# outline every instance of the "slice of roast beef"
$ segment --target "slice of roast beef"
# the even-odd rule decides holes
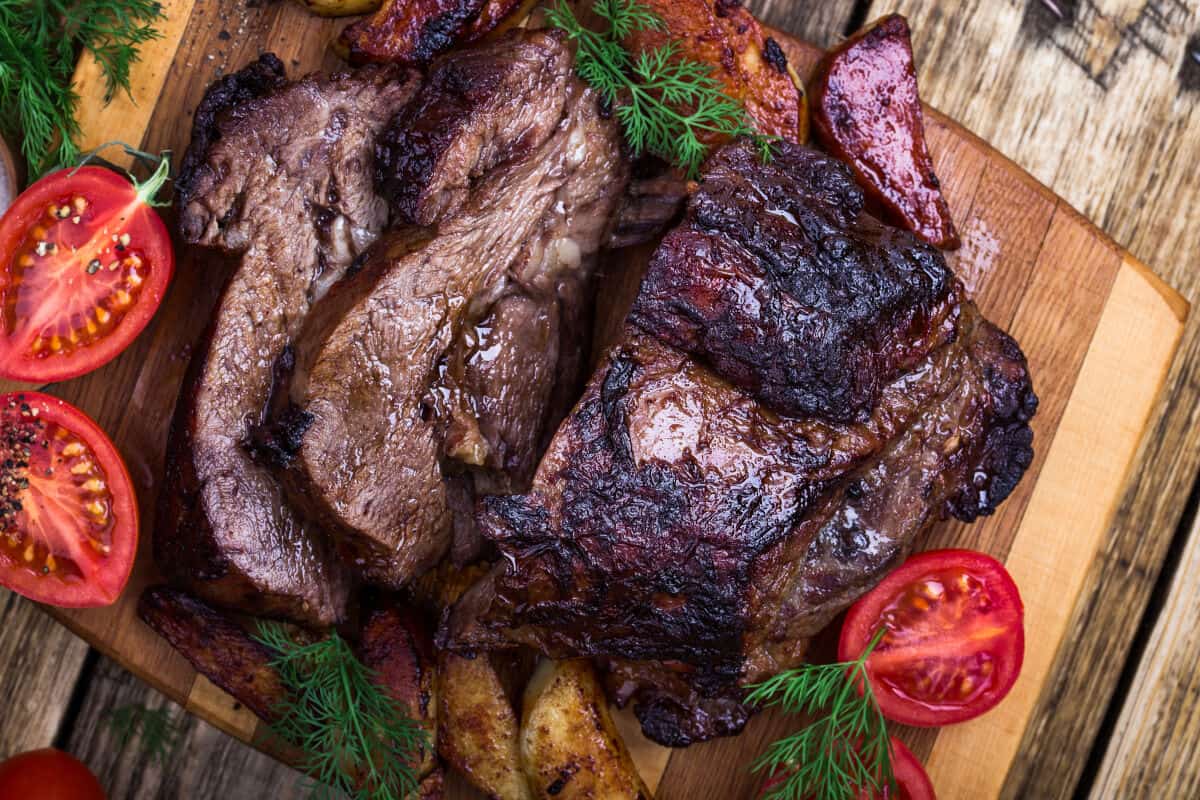
[[[607,664],[615,700],[634,703],[645,733],[662,743],[677,746],[739,731],[749,715],[741,687],[801,662],[809,639],[906,556],[920,531],[949,514],[967,521],[991,512],[1011,491],[1032,459],[1029,420],[1037,407],[1024,358],[1016,342],[982,318],[935,249],[862,214],[863,195],[841,163],[782,142],[771,165],[761,166],[748,143],[724,147],[711,160],[682,225],[667,236],[652,260],[620,343],[610,350],[538,468],[530,494],[483,499],[479,525],[503,555],[489,575],[465,594],[440,636],[446,645],[465,650],[523,644],[556,658],[595,656]]]
[[[617,124],[601,114],[595,95],[573,73],[571,52],[557,32],[519,30],[477,49],[454,52],[435,62],[420,92],[383,135],[377,153],[380,185],[404,225],[382,237],[362,267],[314,308],[297,343],[288,406],[280,415],[280,440],[291,455],[286,481],[292,498],[331,531],[344,558],[369,582],[397,588],[436,563],[448,549],[456,507],[467,512],[459,527],[469,536],[473,493],[525,489],[549,436],[579,389],[590,323],[592,265],[608,221],[627,179]]]
[[[287,83],[279,60],[270,55],[211,86],[197,112],[193,137],[178,184],[181,235],[185,241],[239,256],[241,262],[226,284],[206,336],[196,350],[175,412],[154,539],[156,561],[170,580],[214,604],[317,626],[332,624],[342,616],[349,580],[324,541],[284,500],[280,487],[251,447],[252,430],[263,421],[278,362],[285,356],[309,309],[379,234],[388,209],[373,187],[373,147],[379,131],[414,92],[415,75],[395,68],[375,68]]]

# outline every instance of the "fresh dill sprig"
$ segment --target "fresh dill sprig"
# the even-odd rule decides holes
[[[426,730],[408,714],[408,710],[377,683],[375,674],[358,660],[349,644],[335,632],[327,638],[311,643],[297,643],[283,626],[276,623],[260,623],[255,639],[278,654],[272,661],[291,697],[276,709],[277,719],[272,728],[280,737],[302,751],[304,755],[299,767],[315,781],[313,796],[323,798],[347,795],[358,800],[402,800],[418,790],[417,766],[425,749],[431,746]]]
[[[689,177],[695,177],[709,149],[700,138],[706,134],[755,137],[762,157],[770,158],[770,139],[757,134],[742,103],[728,95],[708,64],[681,56],[679,43],[672,40],[632,56],[622,41],[634,33],[647,30],[666,31],[662,18],[637,0],[594,0],[592,11],[606,23],[606,30],[594,31],[584,27],[564,0],[547,10],[549,24],[561,29],[577,44],[576,72],[596,90],[606,105],[613,108],[635,157],[647,151],[685,170]]]
[[[139,46],[161,35],[153,26],[164,17],[158,0],[0,0],[0,128],[7,136],[22,136],[21,149],[33,178],[57,164],[73,164],[79,154],[75,141],[80,129],[74,113],[79,99],[71,84],[79,53],[89,51],[98,63],[106,83],[106,102],[119,90],[129,91],[130,66],[137,60]]]
[[[173,759],[182,739],[182,730],[168,707],[152,708],[139,704],[129,704],[109,710],[105,720],[106,724],[116,737],[119,748],[123,749],[137,739],[141,750],[148,760],[158,762],[161,767],[166,767]]]
[[[766,793],[763,800],[858,800],[865,791],[871,796],[883,796],[886,787],[889,796],[895,796],[897,790],[891,763],[891,743],[885,722],[867,678],[866,661],[884,634],[882,628],[856,660],[822,665],[810,664],[779,674],[753,687],[745,702],[763,707],[778,706],[788,713],[806,714],[813,721],[798,732],[772,743],[753,765],[753,771],[782,772],[789,777]]]

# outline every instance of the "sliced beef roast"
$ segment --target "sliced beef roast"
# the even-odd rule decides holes
[[[373,187],[373,149],[379,130],[415,91],[415,75],[395,68],[375,68],[287,83],[279,59],[269,56],[211,86],[197,112],[193,137],[178,183],[181,233],[185,241],[240,255],[240,264],[225,287],[206,337],[196,351],[175,413],[154,541],[157,564],[171,580],[214,604],[325,626],[341,617],[347,594],[347,576],[320,537],[284,501],[281,489],[251,446],[253,428],[262,422],[276,372],[309,309],[379,234],[388,209]]]
[[[571,52],[558,33],[518,31],[480,48],[452,53],[435,62],[421,90],[383,135],[377,153],[379,183],[403,226],[384,235],[362,267],[315,307],[295,348],[295,368],[279,420],[279,441],[291,458],[286,477],[291,496],[332,534],[343,557],[369,582],[398,587],[442,558],[456,529],[470,536],[474,493],[527,489],[539,454],[579,389],[590,321],[590,278],[595,255],[627,178],[617,124],[602,114],[595,96],[573,73]]]
[[[633,702],[646,734],[665,744],[680,745],[738,731],[748,716],[741,687],[800,662],[808,639],[905,557],[920,531],[947,514],[968,521],[990,512],[1010,493],[1032,459],[1030,419],[1037,408],[1024,357],[1014,340],[983,319],[935,249],[863,215],[863,194],[840,162],[783,142],[766,168],[747,143],[726,146],[712,158],[682,225],[667,236],[651,263],[620,343],[610,350],[540,465],[529,495],[483,499],[480,526],[503,554],[491,574],[466,593],[441,636],[446,645],[465,649],[527,644],[555,658],[596,656],[608,665],[614,699]]]

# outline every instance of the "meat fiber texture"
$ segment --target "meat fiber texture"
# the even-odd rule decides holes
[[[592,271],[610,216],[625,187],[627,168],[616,121],[602,114],[596,95],[573,74],[571,51],[557,32],[515,31],[482,47],[448,54],[435,62],[420,91],[383,133],[376,148],[377,181],[398,224],[377,243],[359,269],[315,306],[296,342],[294,370],[280,392],[279,441],[289,497],[328,532],[343,560],[366,582],[398,589],[436,564],[451,549],[460,562],[478,553],[473,510],[475,495],[527,490],[541,452],[582,386],[591,326]]]
[[[184,241],[225,252],[240,260],[224,289],[204,339],[197,346],[175,410],[154,537],[155,561],[172,582],[219,606],[292,620],[315,628],[342,620],[349,592],[349,576],[323,537],[285,501],[280,485],[254,446],[256,426],[262,422],[278,373],[309,310],[378,235],[387,219],[387,205],[374,189],[372,151],[380,130],[416,90],[416,74],[395,68],[369,68],[329,76],[315,75],[289,83],[279,60],[269,53],[243,70],[212,84],[196,112],[193,135],[177,184],[180,232]]]
[[[668,235],[654,255],[620,341],[607,353],[576,408],[556,433],[527,495],[484,499],[479,524],[502,554],[490,574],[466,593],[439,634],[443,645],[464,650],[529,645],[555,658],[594,657],[607,667],[610,693],[621,704],[631,702],[647,736],[677,747],[739,731],[751,713],[741,702],[745,686],[803,661],[808,640],[905,558],[922,530],[948,515],[967,521],[991,513],[1011,492],[1032,460],[1030,420],[1038,406],[1022,351],[1012,339],[983,318],[934,248],[863,213],[863,193],[841,162],[785,142],[765,167],[747,142],[721,149],[710,161],[681,225]]]

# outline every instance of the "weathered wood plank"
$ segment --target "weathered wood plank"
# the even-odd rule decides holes
[[[802,40],[823,47],[828,47],[841,40],[858,4],[855,0],[822,0],[818,2],[799,2],[795,0],[750,0],[744,4],[763,22],[778,29],[792,34]]]
[[[4,698],[3,722],[0,726],[0,760],[26,750],[49,746],[57,734],[89,646],[65,630],[32,603],[4,589],[0,589],[0,698]]]
[[[932,0],[873,3],[871,17],[894,9],[910,17],[924,98],[1005,152],[1106,230],[1192,301],[1200,288],[1194,260],[1200,249],[1200,170],[1200,81],[1188,40],[1200,31],[1200,4],[1175,0],[1086,0],[1063,3],[971,0],[951,6]],[[1200,321],[1192,320],[1132,474],[1133,478],[1099,558],[1088,577],[1053,675],[1008,780],[1007,796],[1068,797],[1073,793],[1126,657],[1200,461],[1200,433],[1196,403],[1200,388]],[[1181,783],[1162,787],[1159,796],[1188,796]]]
[[[199,800],[272,797],[281,800],[292,800],[308,796],[304,789],[305,779],[298,772],[247,746],[180,708],[109,660],[102,657],[88,687],[82,709],[67,743],[67,749],[89,765],[101,780],[112,799],[136,800],[191,798]],[[122,747],[108,720],[112,710],[129,705],[139,705],[151,709],[167,708],[179,729],[179,742],[172,758],[166,764],[149,756],[136,739]]]
[[[1126,698],[1089,797],[1095,800],[1120,797],[1200,797],[1200,720],[1200,672],[1195,667],[1200,658],[1200,560],[1200,525],[1194,525],[1170,586],[1170,592],[1149,639],[1137,678]]]

